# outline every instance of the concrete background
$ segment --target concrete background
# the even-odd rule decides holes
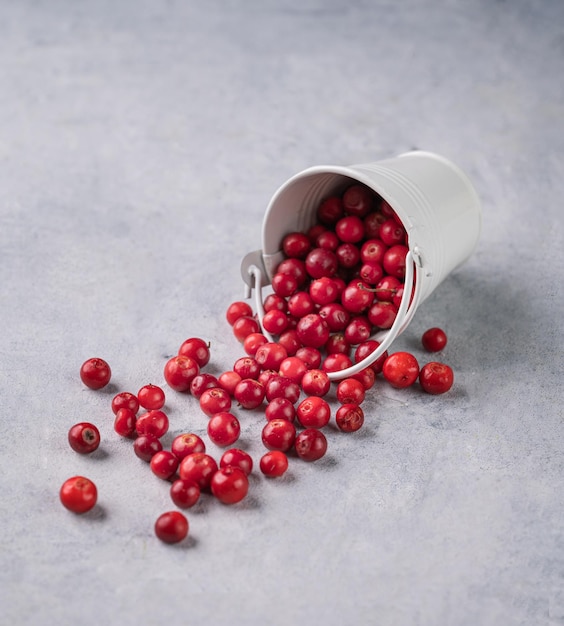
[[[562,376],[564,137],[564,5],[561,1],[365,0],[134,1],[3,0],[0,5],[0,390],[3,417],[0,422],[0,623],[5,624],[224,624],[527,625],[564,624],[564,438]],[[483,202],[483,232],[476,253],[433,294],[395,345],[425,359],[417,340],[429,325],[442,325],[451,338],[443,358],[455,368],[456,385],[446,397],[424,396],[417,388],[396,392],[380,380],[365,403],[367,426],[351,437],[329,429],[330,453],[316,465],[293,461],[285,479],[271,482],[254,473],[249,499],[233,508],[205,499],[188,514],[192,533],[181,546],[165,546],[152,535],[154,519],[171,506],[167,489],[113,432],[110,400],[116,392],[161,382],[164,362],[188,336],[200,336],[212,342],[211,372],[227,370],[242,353],[223,317],[227,304],[243,296],[238,263],[247,252],[260,247],[260,224],[270,196],[288,177],[310,165],[359,163],[389,157],[415,147],[444,154],[469,174]],[[82,472],[98,483],[99,505],[85,517],[70,514],[58,503],[58,488],[67,477]],[[171,393],[166,397],[172,432],[204,432],[206,423],[193,398]],[[87,459],[76,454],[66,444],[67,428],[83,419],[98,424],[104,441],[99,451]],[[81,362],[94,355],[110,361],[113,384],[98,393],[86,389],[77,377]],[[261,415],[244,413],[242,443],[259,462]]]

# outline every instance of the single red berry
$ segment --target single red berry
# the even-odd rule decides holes
[[[397,278],[393,276],[384,276],[376,285],[374,291],[376,300],[381,301],[393,302],[398,290],[403,287],[403,283]]]
[[[328,326],[321,316],[317,314],[309,314],[299,320],[296,330],[302,345],[316,348],[320,348],[325,344],[329,337],[330,333]]]
[[[262,473],[268,477],[280,477],[288,470],[288,458],[284,452],[274,450],[276,451],[270,451],[266,453],[261,457],[259,466]]]
[[[329,405],[323,398],[316,396],[312,396],[306,398],[299,403],[296,410],[296,415],[299,422],[304,428],[322,428],[329,423],[331,413]]]
[[[365,390],[369,390],[374,386],[375,382],[376,375],[374,371],[370,366],[353,375],[350,377],[361,382]]]
[[[244,317],[252,317],[253,313],[251,306],[246,302],[241,301],[237,301],[230,304],[226,312],[226,318],[229,325],[233,326],[237,319]]]
[[[189,391],[192,380],[199,374],[199,367],[197,363],[193,358],[186,356],[175,356],[168,360],[164,368],[164,377],[166,382],[170,388],[178,392],[184,392]]]
[[[307,230],[306,234],[310,240],[312,247],[316,247],[316,243],[317,239],[321,233],[328,229],[322,223],[316,223]]]
[[[388,246],[379,239],[377,237],[364,242],[360,250],[360,258],[363,263],[372,263],[380,265],[382,264],[383,258]]]
[[[350,404],[344,404],[337,409],[336,414],[336,423],[339,429],[344,432],[354,432],[360,429],[364,422],[364,414],[362,408],[357,404],[352,403]]]
[[[217,413],[231,410],[231,397],[225,389],[218,387],[205,390],[200,397],[199,402],[201,410],[209,417]]]
[[[300,318],[308,314],[315,312],[316,306],[310,294],[304,291],[298,291],[291,296],[288,301],[288,310],[291,315],[295,317]]]
[[[199,500],[201,492],[199,487],[195,482],[181,479],[177,479],[171,484],[170,491],[170,496],[175,505],[183,509],[189,508],[195,505]]]
[[[160,439],[162,437],[168,432],[169,426],[169,420],[167,415],[161,410],[151,410],[139,416],[137,419],[135,427],[138,434],[143,435],[150,434]]]
[[[341,303],[331,303],[320,308],[319,315],[326,323],[331,333],[332,332],[338,332],[344,330],[350,322],[351,315]]]
[[[307,369],[318,369],[320,366],[322,361],[322,357],[321,353],[318,349],[308,346],[303,346],[297,350],[295,356],[302,360],[306,365]]]
[[[450,390],[454,381],[454,377],[452,368],[445,364],[437,362],[430,362],[423,366],[419,374],[419,381],[423,390],[430,394],[436,395],[445,393]]]
[[[304,233],[298,232],[294,232],[284,236],[282,243],[282,248],[285,255],[291,258],[298,258],[302,259],[305,258],[311,247],[310,239]]]
[[[171,443],[171,450],[176,457],[180,460],[192,453],[204,453],[206,449],[204,441],[197,435],[193,433],[184,433],[176,436]]]
[[[280,310],[272,310],[265,313],[262,319],[262,325],[265,331],[274,335],[279,335],[287,329],[289,324],[288,316]]]
[[[318,236],[315,243],[316,247],[326,249],[335,252],[340,244],[340,241],[335,232],[330,230],[325,230]]]
[[[234,371],[230,370],[222,373],[218,378],[218,387],[223,389],[232,397],[235,389],[238,383],[242,380],[241,376]]]
[[[325,455],[327,448],[327,440],[325,436],[321,431],[314,428],[309,428],[303,431],[295,438],[295,449],[298,457],[305,461],[311,462],[320,459]]]
[[[318,396],[320,397],[326,395],[330,389],[331,382],[326,372],[319,369],[309,369],[304,375],[301,382],[302,389],[307,396]]]
[[[382,372],[385,379],[395,388],[403,388],[408,387],[416,381],[419,374],[419,365],[415,357],[411,353],[401,351],[389,355],[384,362]]]
[[[172,544],[178,543],[185,539],[189,530],[189,524],[187,518],[181,513],[177,511],[170,511],[164,513],[157,518],[154,528],[155,533],[158,538],[165,543]]]
[[[273,419],[264,426],[261,434],[263,443],[268,450],[278,450],[284,452],[288,451],[294,443],[296,435],[296,429],[292,422],[284,419]]]
[[[250,455],[242,449],[236,448],[232,448],[225,451],[221,457],[219,465],[221,469],[229,466],[236,467],[242,470],[247,476],[251,474],[253,467],[253,461]]]
[[[392,218],[390,218],[381,224],[380,231],[380,239],[388,246],[393,246],[399,244],[404,244],[406,237],[406,232],[403,226],[399,222]]]
[[[258,362],[254,357],[246,356],[240,358],[236,360],[233,366],[233,370],[243,378],[248,378],[257,379],[259,375],[261,370],[261,366]]]
[[[284,397],[294,404],[298,399],[300,395],[300,386],[291,380],[283,376],[277,375],[271,376],[266,385],[266,392],[265,396],[268,403],[277,397]]]
[[[434,327],[425,331],[422,336],[422,344],[425,350],[429,352],[439,352],[447,345],[447,334],[440,328]]]
[[[247,378],[240,381],[235,388],[233,397],[242,408],[251,410],[257,408],[262,404],[265,397],[265,387],[257,380]]]
[[[271,283],[274,293],[285,298],[291,296],[298,288],[298,281],[295,276],[289,274],[285,274],[281,272],[277,272],[273,277]]]
[[[134,435],[135,431],[136,417],[135,413],[131,410],[127,408],[120,408],[115,415],[114,426],[114,431],[120,436],[128,438]]]
[[[294,422],[296,411],[294,405],[286,398],[279,397],[274,399],[268,403],[265,409],[265,416],[268,421],[275,419],[286,419],[287,421]]]
[[[85,513],[93,508],[97,501],[97,490],[96,486],[90,479],[80,476],[75,476],[66,480],[61,487],[59,494],[60,500],[64,507],[73,512],[79,514]]]
[[[294,356],[299,348],[303,347],[303,344],[299,337],[297,330],[293,329],[289,329],[280,335],[278,339],[278,344],[286,350],[287,356]]]
[[[288,275],[296,279],[298,289],[307,279],[307,273],[305,261],[294,258],[287,258],[280,262],[276,269],[276,273]],[[286,298],[281,294],[276,294]]]
[[[343,206],[346,213],[350,215],[355,215],[359,217],[363,217],[369,214],[373,207],[375,196],[374,192],[366,186],[359,184],[353,184],[343,193]]]
[[[294,356],[292,357],[288,357],[281,362],[279,369],[280,375],[284,376],[299,385],[303,377],[307,370],[307,366],[302,360]]]
[[[336,397],[339,403],[344,404],[361,404],[365,398],[365,387],[359,380],[352,378],[349,378],[342,380],[338,383],[336,391]]]
[[[322,370],[327,373],[333,373],[341,371],[350,367],[353,365],[351,358],[347,355],[340,353],[335,353],[327,356],[324,361],[322,365]]]
[[[281,345],[277,343],[269,342],[260,346],[257,350],[255,357],[256,361],[263,370],[278,370],[282,361],[288,356],[287,350]]]
[[[181,479],[193,481],[199,486],[201,490],[208,490],[210,485],[211,479],[213,475],[218,469],[217,463],[213,457],[205,453],[191,453],[181,460],[178,471]]]
[[[148,410],[154,410],[161,409],[165,403],[165,393],[158,385],[148,384],[139,389],[137,396],[140,406]]]
[[[401,280],[405,277],[406,261],[406,257],[408,250],[407,246],[400,244],[390,247],[385,254],[383,260],[383,268],[386,273]]]
[[[252,333],[246,337],[243,342],[243,347],[246,354],[250,356],[255,357],[257,351],[260,346],[268,342],[268,339],[261,333]]]
[[[112,400],[111,405],[113,413],[116,414],[120,409],[125,408],[131,410],[135,415],[139,409],[139,402],[136,396],[129,392],[119,392]]]
[[[80,372],[80,378],[85,385],[91,389],[96,390],[103,388],[109,383],[111,376],[111,371],[110,367],[106,361],[100,358],[90,358],[81,365]]]
[[[367,310],[372,304],[374,300],[374,294],[370,286],[357,279],[355,279],[348,284],[341,296],[341,303],[348,312],[355,314],[360,314]]]
[[[178,353],[179,356],[186,356],[194,359],[200,368],[204,367],[210,361],[210,351],[209,344],[200,338],[194,337],[185,340],[180,347]]]
[[[217,378],[211,374],[207,373],[200,373],[193,378],[190,384],[190,394],[198,400],[206,389],[211,389],[220,386]]]
[[[100,441],[100,434],[98,429],[94,424],[86,422],[80,422],[71,427],[68,433],[68,440],[71,447],[74,451],[80,454],[88,454],[93,452],[99,447]]]
[[[345,243],[358,243],[365,237],[365,230],[363,221],[358,216],[350,215],[340,219],[335,226],[335,231],[340,240]]]
[[[380,343],[375,340],[368,340],[358,345],[354,353],[354,359],[355,363],[362,361],[375,351],[379,347]],[[384,350],[384,353],[369,366],[374,370],[375,375],[381,373],[384,362],[388,356],[388,352]]]
[[[341,243],[335,251],[340,267],[347,269],[353,269],[358,265],[360,258],[360,252],[356,244],[350,243]]]
[[[343,332],[331,334],[324,347],[326,354],[341,353],[346,354],[350,354],[351,345]]]
[[[249,485],[249,481],[245,472],[237,467],[232,466],[228,466],[219,469],[213,476],[210,485],[212,494],[221,502],[225,504],[234,504],[239,502],[245,498],[248,492]]]
[[[308,253],[305,261],[305,265],[307,273],[310,277],[316,279],[325,276],[331,277],[335,275],[338,269],[339,263],[336,254],[330,250],[323,248],[315,248]]]
[[[234,323],[232,327],[233,333],[237,340],[243,343],[246,337],[251,334],[261,332],[260,325],[258,321],[254,317],[248,316],[244,316],[237,319]]]
[[[238,419],[231,412],[221,412],[213,415],[210,419],[207,426],[207,432],[212,442],[219,446],[224,447],[229,446],[235,443],[239,437],[240,433],[240,424]]]
[[[344,215],[344,209],[341,197],[337,196],[330,196],[323,201],[319,206],[316,214],[318,220],[322,223],[330,226],[336,224]]]
[[[137,457],[146,462],[150,462],[151,458],[158,452],[160,452],[163,448],[162,444],[158,438],[150,434],[143,434],[145,435],[140,435],[134,440],[133,445],[134,451]]]
[[[288,313],[288,303],[285,298],[273,293],[267,295],[263,302],[263,307],[265,312],[272,310],[278,310],[284,313]]]
[[[161,450],[153,455],[150,461],[150,467],[153,473],[158,477],[164,480],[167,480],[173,476],[178,468],[179,462],[178,458],[171,452],[166,450]]]
[[[382,223],[387,219],[385,215],[378,211],[373,211],[364,218],[365,234],[366,240],[374,239],[379,237],[380,228]]]
[[[397,307],[391,302],[381,301],[377,301],[369,308],[367,315],[368,319],[372,325],[380,329],[389,329],[393,324],[397,315]]]
[[[373,330],[372,325],[367,316],[363,315],[356,315],[351,319],[344,332],[345,337],[350,345],[358,345],[368,340],[371,335]]]
[[[383,268],[380,264],[376,263],[364,263],[361,267],[359,271],[359,276],[362,281],[368,285],[372,286],[377,284],[383,278],[384,274]]]

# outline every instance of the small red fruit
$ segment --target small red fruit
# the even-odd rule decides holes
[[[178,353],[179,356],[185,356],[193,358],[197,363],[200,368],[204,367],[210,360],[210,353],[209,344],[200,338],[193,337],[184,341],[180,347]]]
[[[213,415],[208,422],[207,429],[208,435],[213,443],[219,446],[224,447],[229,446],[235,443],[239,437],[240,433],[240,424],[238,419],[231,412],[221,412]]]
[[[236,467],[242,470],[247,475],[251,474],[253,467],[253,461],[251,456],[246,452],[238,448],[232,448],[225,451],[221,457],[219,465],[222,469],[228,466]]]
[[[97,489],[94,483],[90,479],[80,476],[75,476],[66,480],[60,489],[59,495],[60,500],[64,507],[73,512],[79,514],[85,513],[93,508],[97,501]]]
[[[91,389],[96,390],[103,388],[109,383],[111,376],[111,369],[107,362],[100,358],[90,358],[81,365],[80,372],[80,376],[83,383]]]
[[[327,448],[327,440],[325,436],[321,431],[314,428],[309,428],[303,431],[295,438],[295,449],[297,454],[302,460],[310,462],[315,461],[321,458],[325,455]]]
[[[131,410],[135,415],[139,409],[139,402],[136,396],[129,392],[119,392],[112,400],[111,406],[114,414],[118,414],[117,413],[121,408],[125,408]]]
[[[248,492],[249,482],[247,475],[243,470],[233,466],[229,466],[218,469],[213,475],[210,485],[212,494],[221,502],[225,504],[234,504],[239,502],[244,499]]]
[[[148,384],[139,389],[137,396],[140,406],[148,410],[154,410],[161,409],[165,403],[165,393],[158,385]]]
[[[419,381],[423,390],[430,394],[438,395],[449,391],[452,386],[454,381],[454,377],[452,368],[445,364],[437,362],[430,362],[423,366],[419,375]]]
[[[166,450],[162,450],[153,455],[150,461],[150,467],[153,473],[158,477],[164,480],[167,480],[173,476],[178,468],[179,462],[178,458],[171,452]]]
[[[337,409],[336,414],[336,423],[339,429],[344,432],[354,432],[360,429],[364,422],[364,413],[361,407],[356,404],[344,404]]]
[[[188,455],[180,462],[179,469],[179,477],[185,480],[190,480],[198,484],[201,490],[208,490],[212,477],[218,468],[217,463],[213,457],[205,453],[193,453]]]
[[[169,387],[176,391],[181,392],[189,391],[192,380],[199,374],[199,367],[196,361],[190,357],[181,355],[173,357],[166,362],[164,369],[164,377]]]
[[[433,327],[424,332],[422,336],[422,344],[425,350],[429,352],[439,352],[447,345],[447,335],[441,328]]]
[[[411,353],[401,351],[389,355],[384,362],[382,372],[385,379],[395,388],[405,388],[410,386],[416,381],[419,374],[419,366],[415,357]]]
[[[177,479],[171,484],[170,493],[171,498],[175,505],[183,509],[189,508],[195,505],[199,499],[200,495],[200,488],[195,482],[181,479]]]
[[[269,451],[261,457],[259,465],[261,472],[268,477],[280,477],[288,470],[288,459],[285,453],[281,451]]]
[[[168,511],[159,516],[155,523],[154,530],[157,537],[165,543],[174,544],[184,540],[188,533],[189,525],[187,518],[181,513],[177,511]]]
[[[100,441],[100,434],[98,428],[93,424],[86,422],[80,422],[71,427],[68,433],[68,440],[71,447],[74,451],[80,454],[88,454],[93,452],[99,447]]]

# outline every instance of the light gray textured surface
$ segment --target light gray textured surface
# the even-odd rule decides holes
[[[3,331],[0,340],[1,458],[0,619],[1,624],[232,624],[564,625],[564,434],[562,376],[564,133],[564,3],[559,2],[305,0],[226,2],[5,0],[0,5],[0,299]],[[310,165],[359,163],[392,156],[414,147],[443,153],[467,171],[483,201],[484,231],[475,255],[437,290],[396,345],[423,357],[416,340],[428,325],[443,325],[451,338],[444,358],[456,368],[456,386],[447,397],[425,397],[415,389],[397,393],[380,382],[367,400],[368,424],[350,438],[330,431],[330,455],[318,464],[292,463],[288,477],[275,483],[255,476],[248,502],[229,508],[207,500],[190,512],[191,538],[181,547],[164,546],[152,535],[153,520],[170,505],[167,490],[113,433],[109,402],[116,389],[136,391],[143,383],[160,381],[163,364],[186,337],[199,335],[212,341],[213,369],[227,369],[242,352],[224,322],[225,307],[243,294],[238,265],[243,254],[260,246],[260,223],[270,196],[289,176]],[[57,500],[60,483],[75,473],[85,473],[99,484],[99,507],[82,518],[66,512]],[[76,456],[65,441],[69,426],[86,418],[98,424],[105,442],[93,459]],[[100,355],[113,365],[113,386],[98,393],[84,388],[77,377],[81,362]],[[206,428],[193,399],[170,394],[167,406],[173,432]],[[258,461],[261,416],[245,415],[242,441]]]

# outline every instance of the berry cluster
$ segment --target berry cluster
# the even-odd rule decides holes
[[[290,456],[309,462],[320,460],[328,449],[327,426],[331,421],[333,399],[338,405],[333,415],[336,429],[349,434],[362,428],[365,416],[361,405],[379,373],[392,386],[399,389],[413,385],[418,379],[421,389],[434,395],[447,392],[454,382],[450,366],[434,361],[420,367],[416,358],[408,352],[385,353],[361,371],[332,384],[332,376],[368,358],[380,345],[373,333],[391,328],[403,294],[408,234],[390,206],[370,189],[355,183],[344,191],[321,202],[317,212],[318,222],[306,233],[290,232],[280,242],[284,256],[272,278],[272,292],[264,298],[261,321],[246,301],[233,302],[226,310],[226,320],[246,353],[218,376],[204,371],[210,359],[209,344],[199,338],[188,338],[164,367],[164,380],[171,390],[192,396],[207,419],[207,437],[216,446],[226,449],[218,460],[208,453],[203,438],[190,431],[175,436],[168,450],[161,441],[169,429],[164,390],[153,384],[145,385],[135,394],[123,391],[113,397],[114,432],[131,440],[134,453],[148,464],[156,477],[170,482],[170,501],[181,510],[196,505],[202,493],[208,493],[224,504],[236,504],[247,496],[253,460],[247,451],[235,446],[242,430],[235,409],[250,412],[260,410],[266,420],[260,431],[264,450],[258,466],[264,477],[280,477],[288,470]],[[96,504],[96,486],[86,477],[76,476],[65,482],[59,494],[64,507],[79,514],[89,510]],[[185,515],[175,509],[159,516],[153,530],[161,540],[172,544],[185,538],[190,527]],[[69,444],[77,453],[88,454],[99,448],[100,432],[92,423],[78,423],[68,431]],[[111,369],[103,359],[88,359],[80,369],[81,380],[92,389],[100,389],[110,381]],[[446,334],[437,327],[424,332],[421,343],[428,352],[440,352],[446,345]]]

